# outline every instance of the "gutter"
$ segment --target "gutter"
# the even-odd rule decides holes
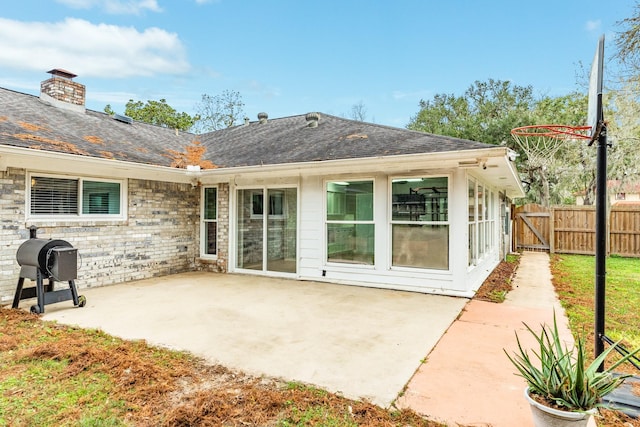
[[[354,161],[358,172],[376,172],[381,170],[381,166],[404,170],[408,173],[428,169],[448,169],[460,167],[460,162],[467,160],[505,167],[509,170],[505,183],[517,183],[517,189],[510,188],[510,194],[520,198],[524,193],[515,165],[509,158],[509,149],[501,146],[479,149],[359,158],[230,167],[201,170],[195,173],[184,169],[84,156],[18,147],[0,145],[0,171],[6,171],[8,167],[25,168],[36,171],[56,172],[66,174],[106,175],[115,178],[131,178],[182,183],[193,183],[198,181],[203,184],[214,184],[228,181],[242,175],[259,175],[263,177],[277,177],[311,175],[323,173],[354,173]]]

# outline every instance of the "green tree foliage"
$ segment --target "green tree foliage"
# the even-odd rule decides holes
[[[200,102],[196,106],[198,117],[194,130],[198,133],[204,133],[233,126],[244,116],[243,110],[244,104],[240,92],[225,90],[219,95],[214,96],[203,94]]]
[[[575,138],[557,139],[558,150],[544,167],[539,166],[533,167],[526,162],[526,153],[523,158],[523,165],[519,166],[522,175],[526,175],[525,181],[528,187],[527,200],[546,205],[570,203],[574,202],[576,193],[583,193],[590,201],[595,187],[595,153],[586,140]],[[558,124],[570,126],[582,126],[586,123],[587,109],[587,95],[580,93],[574,92],[565,96],[553,97],[545,96],[538,100],[531,114],[535,124]]]
[[[604,113],[608,128],[608,141],[612,145],[608,151],[609,179],[619,180],[622,184],[640,182],[640,137],[640,80],[634,80],[627,83],[617,91],[612,92],[608,98],[607,108]]]
[[[630,81],[635,80],[640,82],[640,2],[636,2],[633,15],[617,23],[618,25],[622,27],[622,31],[616,35],[615,42],[617,50],[616,57],[626,69],[629,74],[625,76],[625,80]]]
[[[184,112],[179,113],[167,103],[165,99],[160,99],[159,101],[149,100],[145,103],[141,101],[135,101],[130,98],[125,107],[125,115],[130,117],[138,121],[179,130],[188,131],[194,124],[198,120],[198,116],[191,116]]]
[[[513,128],[536,124],[556,124],[574,126],[585,125],[587,113],[587,95],[577,92],[555,97],[550,96],[534,97],[532,86],[520,87],[509,82],[489,79],[486,83],[477,81],[461,96],[442,94],[435,95],[433,99],[420,101],[420,110],[407,127],[412,129],[493,144],[505,145],[518,152],[517,165],[527,194],[525,202],[539,203],[544,205],[574,202],[576,193],[583,193],[591,202],[595,186],[595,151],[583,139],[558,140],[559,148],[554,157],[544,166],[529,161],[526,151],[510,136]],[[528,143],[536,144],[535,138],[531,138]]]
[[[420,111],[411,120],[407,128],[435,134],[445,135],[492,144],[499,144],[511,142],[510,130],[516,127],[533,124],[530,114],[535,102],[531,85],[526,87],[515,85],[507,81],[489,79],[485,82],[477,81],[467,89],[462,97],[451,94],[436,94],[432,100],[420,100]]]

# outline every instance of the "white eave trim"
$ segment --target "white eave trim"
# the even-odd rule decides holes
[[[40,171],[56,173],[80,175],[99,176],[118,178],[134,178],[181,183],[190,183],[194,177],[188,175],[185,169],[174,168],[123,161],[106,159],[72,154],[55,152],[19,147],[0,145],[0,170],[5,170],[9,167],[21,168],[33,171]]]
[[[488,169],[484,170],[480,167],[473,169],[471,173],[486,177],[493,181],[492,177],[499,168],[501,179],[492,183],[497,187],[505,190],[510,198],[524,197],[524,191],[514,163],[509,160],[507,147],[493,147],[480,149],[361,158],[234,167],[203,170],[194,173],[181,168],[175,168],[55,152],[0,145],[0,170],[12,167],[59,173],[68,173],[119,178],[133,178],[182,183],[216,184],[226,182],[239,176],[277,177],[345,173],[353,172],[356,164],[358,173],[376,172],[383,170],[403,171],[409,173],[416,170],[437,169],[457,169],[461,161],[470,160],[489,165]]]

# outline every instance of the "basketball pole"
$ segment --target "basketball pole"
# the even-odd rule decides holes
[[[602,109],[602,94],[599,92],[597,101],[598,105],[598,127],[599,133],[597,137],[596,198],[596,243],[595,290],[595,346],[594,351],[596,359],[604,350],[605,324],[606,280],[607,216],[607,129],[604,121]],[[604,361],[598,368],[598,372],[602,372],[604,368]]]

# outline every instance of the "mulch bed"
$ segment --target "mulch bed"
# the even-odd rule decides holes
[[[496,296],[502,293],[506,293],[512,290],[512,279],[517,269],[518,262],[508,262],[503,260],[485,280],[475,295],[473,299],[492,302],[496,302]]]

